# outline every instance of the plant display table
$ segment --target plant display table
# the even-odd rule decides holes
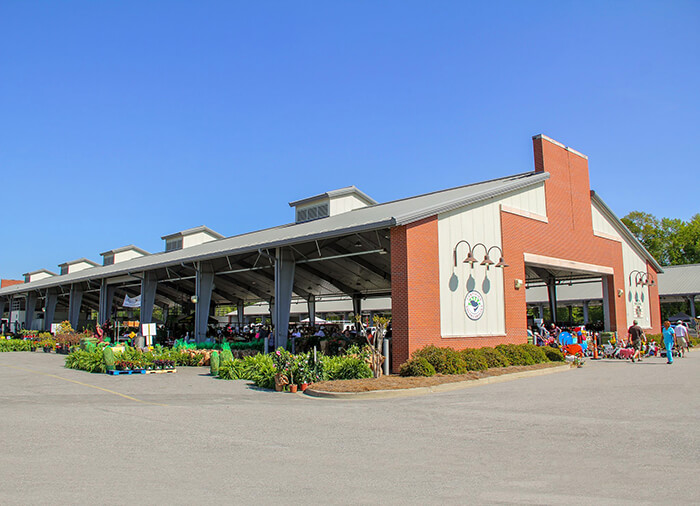
[[[135,370],[109,370],[105,372],[109,375],[120,375],[143,374],[156,374],[173,373],[177,372],[177,369],[170,369],[152,370],[139,369]]]

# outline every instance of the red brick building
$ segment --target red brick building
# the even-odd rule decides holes
[[[645,329],[660,332],[657,275],[662,269],[590,187],[587,156],[542,135],[534,137],[534,170],[510,176],[380,204],[352,185],[292,202],[294,222],[227,238],[203,226],[165,236],[165,251],[152,255],[133,246],[105,251],[103,266],[84,258],[62,264],[59,276],[45,269],[26,273],[24,284],[0,288],[0,313],[21,300],[26,308],[24,326],[48,328],[58,318],[68,318],[76,329],[95,311],[101,323],[127,298],[139,297],[142,322],[152,323],[154,306],[194,308],[194,337],[204,341],[212,309],[217,305],[236,305],[238,323],[243,325],[246,307],[253,303],[268,304],[278,346],[286,346],[291,304],[307,304],[309,321],[315,321],[316,301],[334,297],[352,301],[352,313],[362,313],[363,300],[390,298],[393,329],[391,366],[395,369],[417,349],[429,344],[461,348],[527,341],[527,294],[546,287],[551,314],[556,314],[558,286],[595,283],[602,303],[606,331],[625,331],[635,318]]]
[[[532,183],[494,197],[486,194],[477,200],[391,229],[393,344],[394,364],[401,364],[414,351],[428,344],[453,347],[457,349],[523,342],[527,340],[526,285],[540,283],[548,285],[556,305],[556,283],[598,279],[602,283],[606,326],[610,331],[625,331],[635,318],[651,332],[661,332],[656,274],[662,269],[590,188],[587,156],[539,134],[533,138],[535,171],[522,177]],[[489,259],[495,264],[501,256],[509,266],[501,269],[481,264],[489,248]],[[478,311],[470,316],[467,305],[476,303]],[[470,252],[478,261],[464,263]],[[475,300],[466,302],[471,293]]]

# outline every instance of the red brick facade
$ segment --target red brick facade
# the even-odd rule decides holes
[[[408,359],[411,353],[417,349],[440,340],[440,300],[439,287],[438,240],[437,215],[405,226],[394,227],[391,231],[392,299],[392,363],[397,367]]]
[[[493,346],[500,343],[525,342],[527,338],[526,291],[524,286],[518,290],[515,286],[515,279],[525,280],[524,253],[534,254],[613,268],[615,275],[607,276],[610,322],[613,330],[626,330],[626,290],[621,242],[593,235],[588,163],[586,158],[544,138],[534,138],[535,171],[548,171],[551,176],[545,183],[545,189],[548,223],[501,211],[501,228],[503,254],[510,266],[504,270],[505,312],[506,336],[442,338],[440,326],[440,305],[437,215],[409,225],[396,227],[391,232],[393,338],[392,343],[392,366],[395,370],[416,350],[430,344],[461,349],[469,347]],[[652,331],[660,333],[658,287],[649,287]],[[653,267],[648,263],[648,271],[653,273]],[[618,295],[618,289],[624,290],[622,296]]]
[[[4,288],[7,287],[24,283],[24,281],[20,280],[4,279],[0,280],[0,288]]]

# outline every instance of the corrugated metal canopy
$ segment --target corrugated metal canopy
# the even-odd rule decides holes
[[[659,296],[691,295],[700,294],[700,264],[688,264],[690,265],[664,266],[664,272],[658,275]]]
[[[271,249],[282,246],[292,246],[324,239],[383,229],[398,225],[404,225],[439,213],[499,196],[543,182],[549,177],[548,173],[529,172],[511,176],[357,209],[333,216],[305,223],[289,224],[213,241],[179,250],[154,254],[106,266],[93,267],[76,272],[1,289],[0,295],[10,295],[86,281],[121,276],[140,272],[179,266],[185,263],[225,258],[231,256],[254,253],[261,249]],[[303,266],[299,271],[310,273],[311,277],[324,280],[324,273],[310,266]]]

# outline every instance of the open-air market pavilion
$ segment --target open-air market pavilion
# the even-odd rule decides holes
[[[598,283],[607,330],[625,330],[636,318],[645,329],[660,331],[658,280],[661,267],[590,187],[587,156],[543,135],[533,137],[535,170],[381,204],[353,186],[291,202],[295,222],[228,238],[203,226],[164,236],[164,252],[150,254],[133,246],[103,252],[103,266],[91,265],[86,259],[62,264],[59,276],[45,270],[25,275],[26,283],[0,289],[0,315],[9,307],[24,307],[24,325],[30,329],[40,315],[47,330],[58,312],[63,310],[76,328],[85,318],[86,310],[97,310],[100,324],[111,317],[119,299],[140,297],[141,322],[152,322],[154,305],[166,309],[174,305],[195,308],[195,339],[205,339],[208,319],[216,305],[236,305],[238,317],[244,317],[246,304],[268,302],[278,347],[286,345],[291,304],[303,301],[313,322],[316,300],[337,295],[351,300],[353,313],[361,314],[365,300],[391,297],[392,333],[392,364],[397,368],[414,350],[429,344],[459,348],[523,342],[527,339],[527,290],[545,289],[547,307],[557,308],[558,289],[562,284]]]
[[[688,315],[692,318],[697,318],[699,315],[696,305],[696,299],[700,294],[700,264],[669,266],[664,267],[664,271],[659,277],[660,303],[678,302],[687,304],[687,308]]]

